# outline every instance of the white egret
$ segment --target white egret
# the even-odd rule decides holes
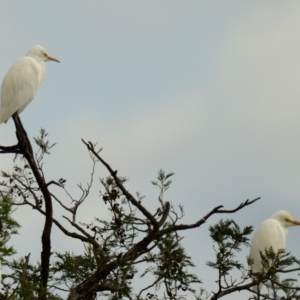
[[[37,90],[43,79],[45,71],[45,62],[49,60],[59,62],[57,59],[49,55],[44,47],[37,45],[30,49],[26,56],[19,59],[11,66],[3,80],[1,88],[0,122],[7,122],[10,117],[14,116],[18,117],[19,115],[32,100],[36,94]]]
[[[287,229],[288,227],[300,225],[300,221],[294,221],[290,213],[282,210],[275,213],[268,219],[263,222],[256,230],[253,237],[251,242],[250,253],[250,257],[253,261],[252,270],[253,273],[260,272],[262,271],[262,266],[260,254],[260,250],[264,254],[266,249],[272,247],[275,253],[281,249],[285,249],[286,239],[288,231]],[[256,285],[253,289],[255,291],[259,291]],[[261,283],[258,288],[261,289],[262,285]]]

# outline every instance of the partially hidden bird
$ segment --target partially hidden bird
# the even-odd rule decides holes
[[[265,254],[265,250],[271,247],[276,254],[280,249],[285,249],[286,243],[286,239],[288,231],[288,227],[300,225],[300,221],[295,221],[289,212],[281,210],[272,215],[269,219],[265,220],[256,230],[254,234],[251,242],[250,251],[250,257],[253,261],[252,268],[252,273],[263,272],[260,253]],[[254,286],[252,289],[257,292],[262,288],[262,283],[258,286]]]
[[[26,56],[19,58],[11,67],[8,71],[3,80],[1,87],[0,121],[0,124],[4,122],[6,123],[10,117],[19,115],[34,98],[41,83],[44,77],[45,71],[45,62],[50,60],[59,62],[59,60],[49,55],[46,49],[41,46],[37,45],[30,49]]]

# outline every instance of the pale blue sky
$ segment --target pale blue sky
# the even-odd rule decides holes
[[[176,205],[180,203],[185,206],[186,222],[194,222],[220,203],[230,210],[248,198],[262,197],[261,201],[231,216],[214,216],[202,227],[187,234],[185,242],[198,267],[196,271],[206,287],[214,288],[215,274],[202,267],[205,261],[212,258],[212,245],[208,236],[208,225],[215,223],[222,217],[234,217],[241,226],[252,224],[256,226],[279,209],[291,211],[295,219],[300,219],[300,40],[300,3],[296,1],[208,1],[87,1],[47,1],[1,2],[0,18],[1,38],[0,72],[1,80],[12,63],[36,44],[44,45],[50,54],[60,59],[61,65],[49,61],[44,81],[35,99],[20,116],[30,137],[36,136],[40,127],[46,128],[52,141],[58,143],[44,164],[47,180],[63,177],[68,179],[67,188],[75,192],[76,182],[88,180],[90,166],[87,153],[80,140],[82,137],[97,143],[104,148],[102,155],[122,175],[129,176],[128,186],[132,192],[138,191],[145,195],[146,206],[154,210],[157,192],[150,184],[160,168],[176,173],[172,187],[166,196]],[[22,225],[24,235],[13,239],[16,245],[24,244],[20,255],[39,250],[40,235],[38,227],[42,219],[31,217],[32,211],[28,209]],[[87,221],[99,209],[99,215],[106,215],[97,198],[98,186],[90,203],[84,207],[81,215],[82,221]],[[15,142],[13,122],[0,125],[0,144],[5,145]],[[299,233],[295,227],[289,234],[287,246],[296,256],[299,248]],[[13,165],[11,156],[0,156],[1,169],[9,170]],[[97,169],[97,178],[108,175],[100,164]],[[53,250],[64,248],[54,239]],[[248,250],[241,254],[245,258]],[[55,230],[55,237],[61,236]]]

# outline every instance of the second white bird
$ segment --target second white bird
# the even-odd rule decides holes
[[[279,211],[274,214],[268,219],[263,222],[256,230],[252,239],[251,243],[250,252],[250,256],[253,260],[252,271],[254,273],[263,271],[261,262],[260,251],[264,254],[266,249],[272,248],[276,254],[280,249],[285,249],[286,238],[288,233],[287,228],[293,226],[300,225],[300,222],[294,220],[289,212],[285,211]],[[257,287],[254,287],[253,290],[258,291]],[[260,284],[259,289],[261,288],[262,284]]]

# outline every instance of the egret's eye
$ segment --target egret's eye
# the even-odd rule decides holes
[[[46,57],[48,55],[45,53],[42,54]]]

